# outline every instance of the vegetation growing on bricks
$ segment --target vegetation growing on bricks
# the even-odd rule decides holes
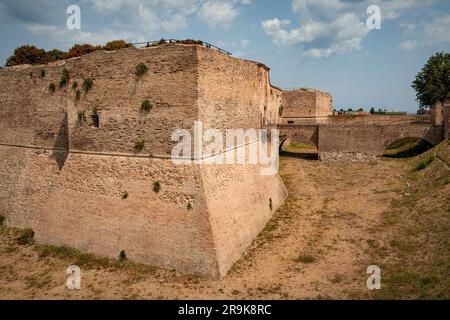
[[[86,116],[84,111],[79,111],[81,112],[77,112],[77,116],[78,122],[80,125],[85,122],[86,122]]]
[[[49,88],[50,93],[54,93],[56,91],[56,87],[54,83],[50,83]]]
[[[150,111],[153,107],[153,103],[151,102],[147,99],[146,99],[142,102],[141,106],[141,110],[146,111]]]
[[[141,76],[145,74],[146,72],[147,74],[148,68],[146,64],[141,62],[142,63],[140,63],[136,66],[135,71],[136,76],[140,77]]]
[[[62,72],[62,76],[60,82],[60,88],[65,87],[69,82],[70,77],[70,73],[65,67]]]
[[[85,79],[84,78],[83,84],[82,86],[84,91],[87,93],[92,90],[93,84],[93,80],[89,78]]]
[[[134,149],[138,151],[142,151],[144,148],[145,144],[145,140],[140,139],[135,142]]]
[[[154,182],[153,186],[153,190],[155,193],[159,193],[161,189],[161,185],[159,181],[155,181],[157,182]]]

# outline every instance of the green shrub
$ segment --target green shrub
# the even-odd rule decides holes
[[[127,258],[126,254],[124,250],[122,250],[119,255],[119,262],[123,262],[127,261]]]
[[[104,50],[109,51],[113,51],[118,50],[124,48],[134,47],[133,45],[128,43],[123,40],[115,40],[107,43],[103,48]]]
[[[161,185],[159,181],[155,181],[157,182],[154,182],[153,186],[153,190],[155,193],[159,193],[161,189]]]
[[[126,191],[122,193],[122,199],[124,200],[128,198],[129,197],[129,193]]]
[[[135,70],[135,74],[140,77],[141,76],[145,74],[146,72],[147,74],[148,69],[147,65],[144,63],[140,63],[136,66]]]
[[[81,94],[80,90],[76,90],[75,98],[77,102],[78,101],[81,99]]]
[[[293,261],[298,262],[300,262],[306,264],[314,263],[316,260],[317,259],[309,255],[300,255]]]
[[[430,156],[423,160],[418,163],[413,170],[414,171],[418,171],[422,170],[426,168],[435,160],[435,156],[433,155]]]
[[[61,88],[66,86],[69,82],[70,77],[70,73],[65,67],[62,72],[62,76],[60,82],[60,86]]]
[[[2,215],[0,215],[0,226],[3,226],[5,224],[5,220],[6,220],[4,216]]]
[[[43,78],[45,77],[46,73],[45,69],[41,69],[40,72],[40,77]]]
[[[145,145],[145,141],[143,140],[139,140],[135,142],[135,147],[134,145],[135,150],[140,151],[142,151],[143,150]]]
[[[19,236],[17,240],[19,245],[28,245],[33,243],[34,241],[34,237],[35,233],[34,232],[31,228],[26,228],[28,229],[21,230]]]
[[[152,109],[153,107],[153,103],[146,99],[146,100],[143,101],[141,105],[141,110],[146,111],[148,111]]]
[[[54,93],[56,91],[56,87],[54,83],[50,83],[49,88],[50,93]]]
[[[82,86],[84,91],[87,93],[88,92],[92,89],[93,85],[93,80],[89,78],[85,79]]]
[[[78,122],[80,125],[85,122],[86,122],[86,117],[85,112],[81,111],[77,113]]]
[[[78,86],[78,82],[76,81],[74,81],[72,85],[72,89],[75,90],[76,90]]]

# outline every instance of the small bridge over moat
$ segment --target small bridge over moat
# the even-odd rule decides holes
[[[438,144],[445,139],[444,134],[444,125],[433,125],[431,119],[427,119],[422,116],[397,116],[397,118],[376,116],[363,120],[357,118],[351,119],[340,119],[337,117],[331,117],[327,123],[321,124],[287,124],[275,126],[280,130],[280,149],[288,145],[292,142],[311,144],[315,145],[318,151],[319,157],[328,153],[359,153],[374,156],[382,156],[388,146],[397,141],[406,138],[416,138],[424,140],[434,146]]]

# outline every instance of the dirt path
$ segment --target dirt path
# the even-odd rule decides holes
[[[366,282],[367,276],[365,271],[371,260],[368,248],[379,236],[377,230],[382,214],[389,208],[391,201],[399,198],[407,187],[401,176],[405,162],[398,160],[388,160],[371,163],[354,163],[348,164],[330,163],[292,158],[282,158],[280,173],[289,190],[290,196],[244,256],[233,268],[227,277],[217,282],[160,270],[148,273],[103,267],[82,269],[82,290],[76,292],[65,289],[65,270],[72,260],[48,257],[40,258],[33,248],[15,245],[12,233],[4,230],[0,233],[0,299],[17,298],[30,298],[127,299],[260,299],[350,298],[359,297],[369,297]]]

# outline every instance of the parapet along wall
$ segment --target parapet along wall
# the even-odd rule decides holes
[[[0,70],[0,215],[4,215],[9,226],[34,228],[37,243],[71,246],[86,251],[116,259],[123,249],[130,260],[215,278],[223,276],[262,229],[286,196],[286,191],[278,175],[262,176],[258,165],[234,165],[174,164],[170,158],[172,147],[178,142],[170,140],[174,129],[193,130],[195,120],[202,120],[205,127],[228,128],[259,128],[267,110],[270,88],[267,68],[253,62],[240,60],[196,45],[171,44],[142,49],[123,49],[116,52],[97,52],[78,58],[44,66],[24,66]],[[136,65],[144,63],[148,70],[137,76]]]

